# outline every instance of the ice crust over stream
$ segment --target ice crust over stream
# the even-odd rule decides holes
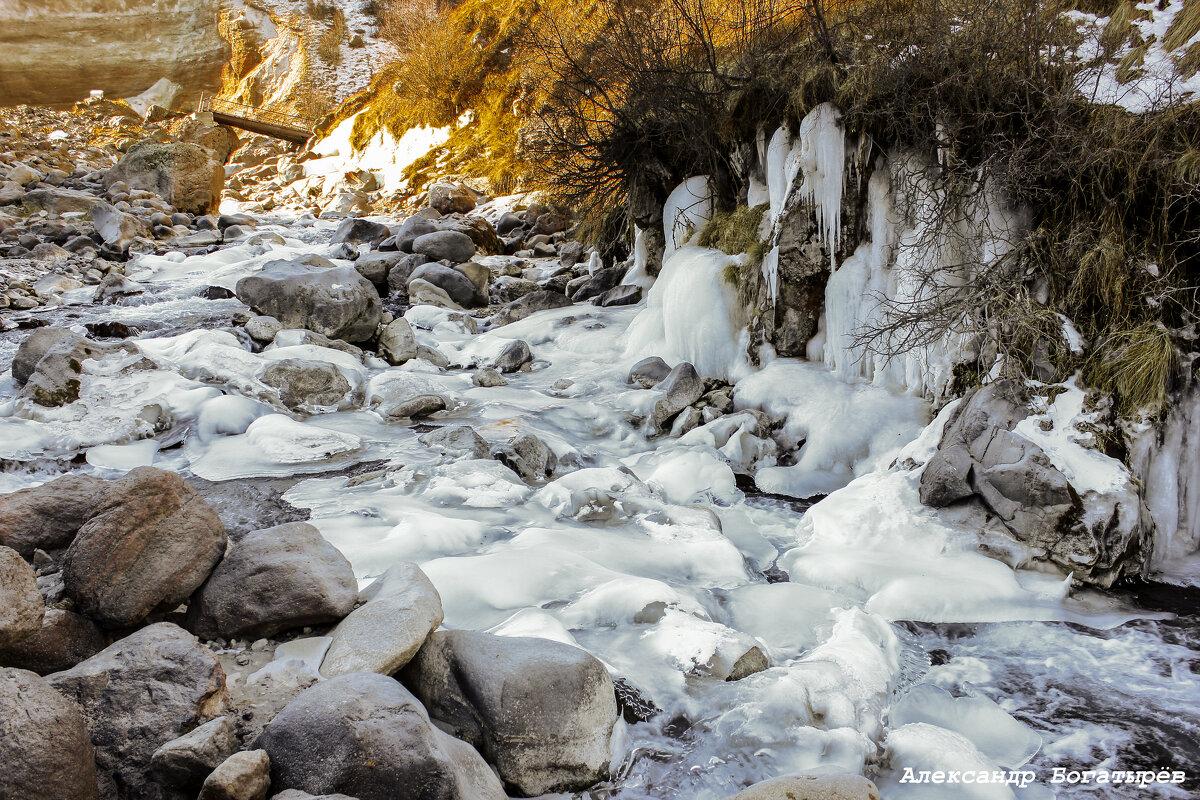
[[[952,406],[933,416],[927,402],[871,375],[848,374],[835,366],[776,359],[755,372],[745,360],[742,324],[721,273],[732,257],[686,245],[673,252],[643,305],[609,310],[582,305],[543,312],[485,334],[470,335],[445,312],[422,306],[407,313],[421,343],[437,347],[458,367],[486,362],[517,338],[531,344],[536,368],[496,388],[475,387],[466,373],[414,360],[399,368],[310,345],[276,345],[256,355],[229,331],[201,329],[135,340],[143,357],[115,356],[86,364],[83,397],[65,409],[39,410],[19,401],[9,373],[0,378],[0,458],[88,456],[84,470],[110,477],[144,462],[217,481],[269,476],[298,476],[284,498],[313,512],[312,523],[349,558],[364,583],[399,561],[419,562],[443,598],[446,626],[554,639],[586,648],[663,710],[653,721],[628,726],[614,759],[613,797],[722,799],[754,781],[799,771],[864,771],[879,782],[886,798],[1038,798],[1054,796],[1048,787],[979,786],[955,795],[898,783],[904,769],[1017,768],[1148,768],[1143,729],[1197,730],[1200,684],[1190,646],[1154,628],[1166,624],[1093,594],[1066,597],[1066,575],[1012,569],[982,553],[972,525],[922,506],[916,494],[921,465],[931,456]],[[281,413],[258,377],[266,364],[288,356],[329,363],[366,396],[404,390],[437,392],[449,401],[432,425],[468,424],[493,445],[531,431],[555,450],[561,469],[548,484],[529,486],[496,460],[457,460],[418,442],[419,430],[385,423],[374,411],[327,409],[309,416]],[[239,244],[206,256],[141,257],[132,273],[145,290],[137,305],[104,307],[104,318],[166,321],[197,310],[232,310],[238,303],[197,299],[204,285],[232,286],[273,259],[332,254],[329,223],[304,228],[281,221],[273,229],[285,243]],[[660,394],[623,383],[631,363],[653,353],[737,381],[735,403],[783,418],[782,441],[801,448],[794,465],[780,466],[775,445],[754,435],[754,417],[732,413],[681,437],[651,438],[629,418],[646,416]],[[740,491],[734,474],[756,469],[763,489],[800,495],[829,493],[809,509]],[[767,654],[771,667],[738,681],[722,680],[752,646]],[[0,472],[0,491],[49,480],[52,471]],[[336,471],[374,460],[387,463],[379,473],[350,478]],[[1083,695],[1067,696],[1078,678]]]

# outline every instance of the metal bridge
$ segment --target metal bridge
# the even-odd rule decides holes
[[[298,144],[305,144],[313,135],[314,120],[301,116],[272,111],[217,98],[207,96],[201,98],[197,114],[211,114],[213,122]]]

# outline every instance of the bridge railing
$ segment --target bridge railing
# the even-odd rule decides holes
[[[283,126],[306,132],[311,132],[314,124],[314,119],[302,116],[273,111],[210,96],[206,96],[201,98],[198,110],[202,112],[219,113],[265,123]]]

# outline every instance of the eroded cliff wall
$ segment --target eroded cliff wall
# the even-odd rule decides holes
[[[114,98],[138,95],[164,76],[183,87],[188,95],[220,89],[222,69],[231,52],[219,29],[222,0],[0,0],[0,105],[70,103],[87,96],[90,90],[101,89]]]

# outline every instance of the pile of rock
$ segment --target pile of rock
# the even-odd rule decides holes
[[[101,101],[81,105],[74,113],[20,109],[0,121],[0,135],[8,149],[0,158],[0,308],[23,310],[54,303],[63,292],[110,280],[119,284],[125,261],[132,255],[175,249],[201,251],[244,234],[254,228],[249,217],[225,224],[213,214],[219,205],[224,177],[224,162],[239,143],[230,129],[189,120],[176,123],[173,134],[162,128],[149,127],[121,112],[103,120],[102,113],[131,109]],[[95,134],[115,131],[140,137],[136,140]]]
[[[361,592],[348,561],[308,523],[295,522],[263,530],[227,532],[219,516],[191,485],[174,473],[144,467],[113,481],[71,474],[39,487],[0,496],[0,749],[0,796],[37,800],[120,798],[261,800],[273,791],[286,798],[336,794],[366,800],[436,796],[480,800],[584,789],[606,777],[618,714],[614,683],[601,663],[577,648],[550,641],[465,632],[435,632],[442,621],[441,601],[434,587],[415,564],[398,564]]]
[[[690,362],[681,362],[672,368],[661,357],[651,356],[638,362],[630,370],[625,382],[646,389],[652,389],[660,394],[647,421],[651,434],[668,432],[672,436],[681,436],[698,427],[708,423],[734,411],[733,387],[722,380],[701,377]],[[753,410],[740,411],[760,417],[758,436],[766,436],[771,428],[771,421],[764,413]]]

